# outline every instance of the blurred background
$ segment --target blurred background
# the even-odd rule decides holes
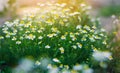
[[[20,17],[24,15],[30,13],[28,12],[33,12],[37,11],[36,5],[40,2],[42,3],[50,1],[51,2],[61,1],[62,2],[67,2],[67,0],[23,0],[25,1],[21,0],[0,0],[0,25],[2,25],[6,20],[10,20],[16,17]],[[92,10],[90,11],[90,15],[95,17],[99,17],[101,19],[99,19],[101,23],[101,24],[103,27],[104,28],[109,31],[113,28],[111,27],[114,27],[114,25],[112,25],[113,19],[110,17],[119,16],[120,14],[120,0],[83,0],[87,2],[86,3],[92,6]],[[70,0],[73,1],[75,0]]]
[[[92,8],[90,11],[90,14],[91,16],[96,18],[97,17],[100,22],[102,27],[106,29],[108,33],[111,33],[112,30],[117,27],[118,29],[116,33],[116,37],[117,39],[116,43],[113,44],[114,48],[114,50],[112,50],[114,58],[115,58],[111,64],[110,67],[110,69],[114,67],[111,66],[113,65],[115,66],[115,70],[117,70],[117,72],[120,72],[119,67],[120,69],[120,59],[119,61],[120,56],[119,51],[120,53],[120,45],[119,47],[120,40],[119,42],[120,38],[119,39],[120,35],[120,20],[118,20],[120,15],[120,0],[85,0],[87,4],[88,4],[93,7]],[[51,2],[55,2],[59,1],[63,2],[67,2],[69,0],[0,0],[0,26],[2,26],[3,25],[5,21],[10,21],[16,18],[20,18],[25,15],[30,13],[34,13],[37,12],[37,7],[36,5],[40,2],[42,3],[50,1]],[[70,1],[74,1],[76,0],[72,0]]]

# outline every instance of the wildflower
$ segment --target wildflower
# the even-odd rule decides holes
[[[90,27],[86,25],[83,27],[83,28],[89,31],[90,31]]]
[[[19,26],[24,26],[24,24],[19,24]]]
[[[19,28],[20,31],[23,31],[23,28]]]
[[[64,23],[62,20],[61,20],[59,21],[60,25],[62,25],[63,27]]]
[[[93,37],[89,37],[89,38],[91,42],[95,42],[95,39]]]
[[[54,58],[53,61],[59,63],[61,62],[56,58]]]
[[[64,49],[65,48],[61,47],[59,49],[61,52],[62,55],[64,53]]]
[[[55,32],[59,33],[58,29],[56,28],[51,28],[52,32]]]
[[[82,70],[83,69],[82,65],[76,65],[72,67],[74,68],[72,69],[77,70]]]
[[[72,48],[77,49],[77,46],[75,45],[73,45]]]
[[[31,23],[28,23],[24,25],[24,27],[28,27],[31,26]]]
[[[64,65],[65,68],[68,69],[69,69],[69,66],[68,65]]]
[[[96,26],[92,26],[93,29],[96,29]]]
[[[101,33],[102,34],[98,34],[103,37],[105,35]]]
[[[42,31],[43,30],[38,30],[38,33],[41,33]]]
[[[56,67],[54,67],[50,69],[48,73],[58,73],[59,71],[60,70]]]
[[[41,39],[44,37],[40,36],[37,38],[41,40]]]
[[[92,33],[96,31],[92,29],[92,30],[89,31],[92,32]]]
[[[36,60],[35,65],[41,65],[41,64],[38,60],[37,62]]]
[[[8,28],[9,27],[5,27],[1,30],[5,31],[6,30],[7,32]]]
[[[40,44],[43,42],[41,41],[39,42],[37,43]]]
[[[101,32],[105,32],[105,28],[104,30],[102,27]]]
[[[25,33],[29,33],[31,32],[27,30],[26,32],[25,30]]]
[[[58,67],[63,68],[63,64],[59,64],[61,65]]]
[[[9,27],[13,26],[13,23],[11,23],[7,21],[7,22],[4,23]]]
[[[75,36],[71,31],[70,36],[71,38],[75,37]]]
[[[2,36],[0,36],[0,40],[3,39],[5,38]]]
[[[72,41],[74,41],[78,38],[74,37],[73,36]]]
[[[20,38],[20,40],[23,40],[24,39],[21,35]]]
[[[12,32],[14,33],[10,33],[10,35],[14,35],[12,36],[16,35],[16,32]]]
[[[30,35],[26,36],[27,39],[34,40],[36,36],[32,34],[28,34]]]
[[[36,28],[34,27],[30,30],[32,30],[32,32],[36,32]]]
[[[68,32],[65,32],[65,35],[68,35]]]
[[[12,39],[13,41],[16,40],[16,37],[13,37]]]
[[[86,37],[82,37],[81,41],[86,41],[87,40]]]
[[[28,17],[32,18],[35,17],[35,16],[36,15],[32,14]]]
[[[16,44],[19,44],[17,45],[21,44],[21,41],[16,41]]]
[[[69,21],[67,19],[63,19],[64,23],[65,22]]]
[[[49,25],[52,25],[53,23],[50,19],[45,22]]]
[[[48,34],[47,36],[50,38],[51,38],[55,35],[53,34]]]
[[[69,12],[70,10],[71,9],[67,8],[62,11],[66,12]]]
[[[88,32],[85,30],[81,30],[81,34],[82,32],[83,34]]]
[[[6,38],[10,38],[10,35],[8,34],[7,33]]]
[[[75,73],[75,72],[71,72],[68,70],[63,70],[62,73]],[[78,72],[76,72],[76,73],[77,73]]]
[[[47,68],[50,69],[52,69],[52,65],[50,64],[48,64]]]
[[[104,61],[110,58],[111,58],[111,53],[109,52],[107,52],[95,51],[93,54],[94,59],[98,61]]]
[[[81,72],[84,73],[93,73],[93,69],[87,68],[89,69],[85,69]]]
[[[59,17],[58,13],[57,15],[56,13],[54,16],[54,19],[58,19]]]
[[[57,34],[55,33],[53,33],[53,36],[57,36]]]
[[[80,14],[80,12],[75,12],[72,14],[76,15]]]
[[[75,70],[71,70],[70,73],[77,73],[79,72]]]
[[[5,34],[10,33],[6,30],[4,30],[3,33],[7,33]]]
[[[45,48],[49,49],[51,47],[48,45],[46,45]]]
[[[96,39],[101,39],[101,37],[97,36],[92,36]]]
[[[78,43],[77,44],[79,48],[82,48],[82,44]]]
[[[101,42],[105,45],[108,43],[105,41]]]
[[[62,40],[65,40],[66,38],[63,34],[61,37]]]
[[[80,33],[76,32],[75,35],[80,35]]]

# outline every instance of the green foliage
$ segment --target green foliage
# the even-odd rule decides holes
[[[112,6],[107,6],[100,9],[100,14],[103,16],[107,16],[118,15],[119,17],[120,13],[120,6],[118,5],[110,5]]]

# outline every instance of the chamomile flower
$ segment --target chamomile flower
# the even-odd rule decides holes
[[[54,35],[55,34],[48,34],[47,37],[52,38]]]
[[[52,48],[48,45],[46,45],[45,48],[47,49]]]
[[[36,36],[32,34],[28,34],[30,35],[26,35],[26,38],[32,40],[34,40]]]
[[[61,37],[62,40],[65,40],[66,38],[65,34],[64,36],[63,34]]]
[[[65,48],[61,47],[59,49],[62,55],[64,53],[64,49]]]
[[[14,41],[18,38],[15,37],[13,37],[12,40]]]
[[[28,27],[31,26],[31,23],[28,23],[24,25],[24,27]]]
[[[81,29],[81,25],[77,25],[76,28],[77,29]]]
[[[105,41],[101,42],[105,45],[108,43]]]
[[[89,31],[90,31],[90,27],[86,25],[83,27],[83,28]]]
[[[77,46],[75,45],[72,46],[73,49],[77,49]]]
[[[82,44],[78,43],[77,42],[77,46],[80,48],[82,48]]]
[[[66,69],[69,69],[69,66],[68,65],[64,65],[65,70]]]
[[[47,69],[52,69],[53,68],[51,64],[48,64]]]
[[[59,63],[60,63],[59,59],[55,58],[53,58],[53,61]]]
[[[44,38],[41,36],[39,36],[38,39],[40,39],[40,40]]]
[[[10,38],[10,35],[8,34],[7,33],[6,38]]]
[[[111,53],[109,52],[95,51],[93,54],[94,59],[98,61],[105,61],[110,58],[111,58]]]
[[[17,46],[18,45],[21,44],[21,41],[16,41]]]
[[[93,37],[89,37],[89,38],[91,42],[95,42],[95,39]]]
[[[35,65],[39,65],[37,66],[41,65],[41,62],[40,61],[36,61],[35,64]]]
[[[79,70],[78,71],[83,69],[83,66],[81,65],[77,65],[73,66],[74,71],[75,70]]]

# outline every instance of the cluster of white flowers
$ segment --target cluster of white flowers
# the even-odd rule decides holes
[[[47,66],[46,68],[48,69],[48,73],[80,73],[78,72],[83,73],[93,73],[93,69],[89,68],[90,67],[86,64],[78,64],[74,65],[72,69],[71,68],[70,70],[68,65],[65,65],[61,64],[58,68],[58,66],[47,63],[46,67]],[[37,61],[36,61],[35,65],[38,66],[42,66],[41,62]],[[56,58],[54,58],[53,61],[59,63],[61,62]]]
[[[104,52],[100,51],[95,51],[93,54],[94,59],[98,61],[105,61],[109,59],[110,61],[112,58],[112,57],[110,52],[108,52],[102,51]]]
[[[26,16],[20,20],[17,19],[12,22],[6,22],[3,26],[1,32],[2,30],[2,34],[0,34],[0,41],[3,40],[8,41],[5,43],[9,42],[7,43],[14,46],[14,47],[9,46],[13,49],[15,49],[16,46],[20,48],[19,49],[23,49],[23,47],[32,48],[35,50],[37,50],[37,53],[39,52],[39,53],[48,57],[51,56],[50,59],[52,58],[52,61],[56,64],[60,65],[60,67],[65,67],[66,70],[64,71],[63,69],[63,73],[67,72],[77,73],[79,72],[79,70],[83,73],[93,73],[93,70],[87,66],[85,65],[77,65],[73,67],[73,70],[68,70],[70,68],[69,66],[70,64],[73,65],[71,61],[77,60],[76,62],[80,61],[82,62],[85,60],[89,60],[92,56],[89,56],[93,53],[93,56],[97,61],[103,61],[110,58],[111,54],[108,52],[98,52],[100,51],[92,52],[96,49],[103,49],[100,47],[105,46],[106,48],[107,44],[107,36],[103,33],[105,33],[105,30],[101,29],[99,29],[98,30],[94,22],[91,23],[94,23],[90,25],[87,21],[82,21],[84,18],[85,17],[81,15],[82,9],[83,11],[84,13],[84,9],[82,7],[86,9],[88,8],[83,4],[79,7],[81,7],[81,10],[71,11],[75,8],[74,7],[70,7],[65,4],[59,4],[55,3],[57,4],[39,4],[40,6],[40,10],[37,15],[32,14],[28,16]],[[50,64],[46,67],[50,69],[50,73],[56,73],[60,70],[58,68],[53,66]],[[41,65],[42,65],[42,63],[37,61],[36,64]],[[88,55],[83,56],[82,53],[86,54]],[[62,62],[67,61],[65,64]],[[49,62],[47,61],[45,60],[45,62]],[[18,52],[20,51],[18,50],[17,50]],[[34,53],[33,51],[32,55]],[[83,61],[81,60],[84,59]],[[46,65],[45,63],[45,65],[44,68]],[[12,45],[11,43],[12,41]],[[102,58],[101,56],[102,54]]]

